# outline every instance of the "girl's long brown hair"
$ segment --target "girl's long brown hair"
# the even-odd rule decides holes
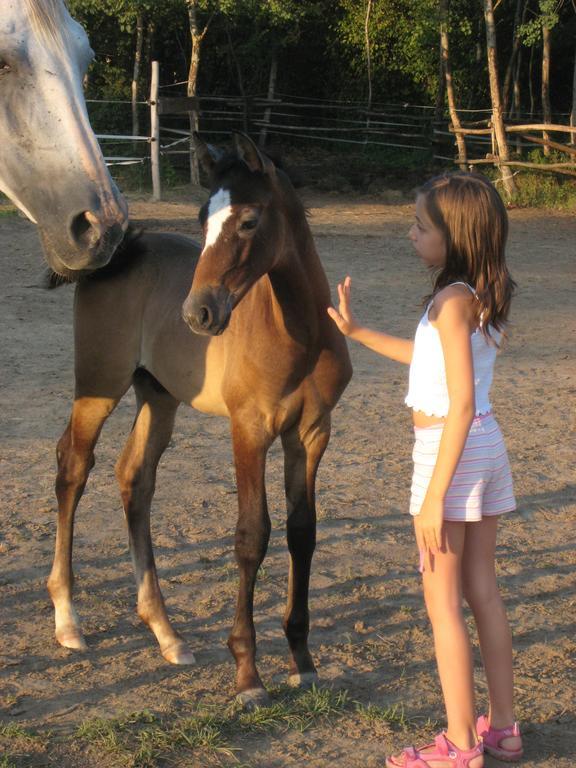
[[[489,326],[504,333],[504,326],[508,317],[511,300],[516,285],[507,268],[505,258],[505,248],[508,232],[508,217],[503,201],[491,182],[485,177],[476,173],[456,172],[432,178],[420,188],[419,194],[423,196],[427,213],[432,222],[444,235],[446,246],[446,262],[436,276],[432,296],[451,283],[458,281],[467,282],[475,289],[479,305],[478,316],[484,335],[490,337]]]

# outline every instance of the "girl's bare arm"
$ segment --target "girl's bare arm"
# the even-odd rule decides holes
[[[421,548],[434,552],[441,548],[443,512],[444,501],[463,451],[475,411],[474,375],[470,335],[470,301],[456,289],[447,289],[435,301],[438,312],[435,324],[438,329],[443,349],[450,406],[444,425],[438,455],[425,499],[417,520],[417,534]]]

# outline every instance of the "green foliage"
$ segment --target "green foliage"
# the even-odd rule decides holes
[[[559,14],[559,10],[562,4],[562,0],[539,0],[538,7],[538,11],[533,18],[530,19],[520,27],[519,32],[523,43],[527,46],[533,46],[540,42],[543,28],[552,29],[558,24],[560,18]]]
[[[540,173],[536,171],[529,171],[517,176],[518,193],[514,200],[514,204],[524,207],[534,207],[555,209],[574,210],[576,206],[576,179],[571,179],[567,177],[558,178],[557,174],[549,173]]]
[[[380,99],[395,75],[400,82],[406,78],[419,85],[423,85],[428,94],[434,93],[438,83],[438,16],[436,0],[421,0],[417,4],[407,0],[386,0],[386,2],[374,3],[369,22],[370,55],[373,72],[375,89]],[[366,6],[365,0],[339,0],[340,14],[333,26],[336,42],[355,74],[365,80],[366,56],[365,24]]]
[[[278,91],[325,98],[364,99],[367,92],[365,30],[366,0],[218,0],[197,0],[195,4],[201,29],[211,20],[203,45],[198,87],[201,94],[265,93],[272,57],[278,56]],[[147,94],[150,58],[161,60],[163,82],[186,79],[191,45],[186,0],[70,0],[71,11],[86,28],[97,56],[89,75],[87,95],[99,98],[129,99],[135,42],[136,19],[140,14],[145,25],[142,94]],[[439,86],[438,0],[379,0],[373,3],[369,26],[374,101],[397,103],[405,100],[433,103]],[[478,0],[450,0],[449,29],[453,77],[459,103],[483,108],[489,101],[482,7]],[[552,98],[564,98],[563,112],[568,106],[576,17],[570,4],[561,0],[539,0],[536,8],[532,5],[521,31],[524,45],[537,45],[543,24],[557,31],[552,59],[566,84],[565,89],[552,87]],[[511,50],[515,3],[499,3],[497,13],[500,60],[503,70]],[[528,57],[524,57],[523,68],[527,75]]]
[[[546,208],[560,210],[576,210],[576,178],[562,176],[551,171],[543,171],[528,169],[522,169],[515,177],[517,192],[512,202],[515,207],[529,207]],[[544,166],[552,162],[562,162],[567,159],[563,155],[544,157],[540,150],[535,150],[530,153],[530,162],[536,162]],[[500,175],[496,169],[484,168],[482,172],[489,178],[496,182],[497,188],[501,191]]]
[[[362,102],[368,94],[365,32],[366,0],[193,0],[202,30],[210,22],[202,47],[198,84],[199,95],[263,95],[267,90],[272,60],[278,61],[277,92],[307,99]],[[151,58],[161,61],[161,84],[186,80],[191,47],[187,0],[70,0],[71,11],[86,28],[97,56],[87,79],[87,98],[127,103],[89,104],[90,119],[98,133],[131,134],[130,96],[136,35],[136,18],[142,17],[145,34],[139,99],[146,99]],[[373,104],[435,104],[440,89],[438,0],[374,0],[369,25]],[[568,0],[532,0],[520,32],[524,45],[533,47],[531,57],[524,50],[520,62],[520,91],[522,112],[532,107],[528,84],[530,78],[538,109],[542,25],[552,29],[551,99],[553,112],[567,113],[571,106],[576,13]],[[453,80],[458,107],[482,110],[490,106],[482,7],[478,0],[450,0],[448,25]],[[365,180],[371,170],[364,167],[373,157],[376,169],[408,169],[408,175],[430,165],[430,152],[383,148],[381,155],[376,147],[359,152],[328,143],[311,145],[308,141],[307,148],[322,146],[337,157],[338,169],[323,170],[323,183],[331,188],[330,177],[340,189],[348,177],[349,189],[362,191],[373,182],[378,187],[382,179]],[[504,77],[512,48],[516,2],[496,3],[500,74]],[[166,161],[162,167],[163,182],[170,187],[187,180],[186,161],[182,156],[177,167]],[[144,167],[112,169],[131,188],[148,186]],[[313,116],[312,124],[338,119],[344,127],[347,115],[326,110],[326,117]],[[147,151],[145,147],[126,144],[113,149],[116,155]],[[144,103],[140,107],[140,125],[148,127],[148,111]],[[486,116],[462,112],[461,117],[474,121]],[[304,140],[292,139],[290,149],[306,146]],[[230,125],[223,110],[222,127]],[[202,130],[220,130],[211,123]],[[410,177],[410,187],[419,183]],[[271,141],[282,141],[272,134]],[[177,89],[164,93],[176,95]]]

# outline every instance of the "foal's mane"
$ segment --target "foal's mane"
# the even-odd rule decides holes
[[[24,0],[32,27],[35,33],[39,38],[56,46],[61,46],[62,40],[62,34],[65,28],[64,23],[64,16],[63,12],[64,4],[61,0]]]

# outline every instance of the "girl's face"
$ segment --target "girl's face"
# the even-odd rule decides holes
[[[415,214],[416,221],[409,230],[409,237],[416,251],[426,266],[431,267],[444,267],[446,259],[446,245],[443,233],[436,227],[430,219],[426,210],[424,195],[418,195],[416,199]]]

